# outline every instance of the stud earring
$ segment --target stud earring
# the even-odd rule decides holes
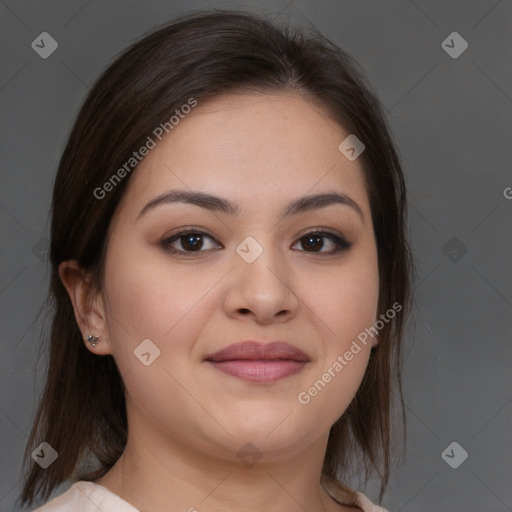
[[[90,343],[93,346],[91,347],[95,347],[100,340],[100,337],[92,336],[94,335],[89,335],[86,341]]]

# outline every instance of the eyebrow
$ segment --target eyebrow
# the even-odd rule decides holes
[[[235,215],[240,215],[241,211],[239,205],[224,198],[200,191],[180,190],[178,189],[169,191],[153,199],[146,204],[139,213],[137,219],[138,219],[148,211],[160,205],[176,203],[186,203],[195,205],[211,211]],[[326,192],[313,195],[307,195],[292,201],[285,207],[281,213],[282,217],[290,216],[325,207],[334,204],[340,204],[348,206],[355,210],[364,222],[364,217],[361,209],[357,203],[347,195],[336,192]]]

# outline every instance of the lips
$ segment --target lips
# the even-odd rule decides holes
[[[309,357],[301,350],[285,342],[278,341],[269,343],[261,343],[254,341],[240,342],[242,343],[233,344],[213,354],[206,356],[206,360],[217,362],[236,360],[292,360],[300,362],[305,362],[309,361]]]
[[[272,382],[299,372],[309,361],[308,355],[301,350],[285,342],[279,341],[268,343],[262,343],[254,341],[248,341],[231,345],[217,352],[208,355],[205,359],[217,369],[227,374],[247,381],[258,382]]]

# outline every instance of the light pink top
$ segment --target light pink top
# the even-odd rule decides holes
[[[31,512],[140,512],[136,508],[106,488],[93,482],[82,480],[74,483],[66,492]],[[357,506],[365,512],[389,512],[383,508],[375,505],[362,493],[354,490],[338,480],[330,479],[322,476],[322,486],[330,495],[334,499],[341,504]]]

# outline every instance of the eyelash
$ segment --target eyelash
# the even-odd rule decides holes
[[[302,252],[314,254],[329,255],[336,254],[347,250],[351,248],[352,244],[344,239],[343,237],[323,228],[317,228],[302,235],[294,245],[307,237],[317,235],[323,238],[327,238],[333,242],[337,247],[333,250],[325,252],[326,251],[309,251],[303,250]],[[171,236],[162,240],[159,244],[164,250],[173,254],[178,254],[190,256],[203,252],[207,252],[210,250],[186,251],[171,247],[172,243],[187,235],[194,235],[205,236],[217,242],[214,237],[203,231],[194,229],[189,227],[182,228]]]

